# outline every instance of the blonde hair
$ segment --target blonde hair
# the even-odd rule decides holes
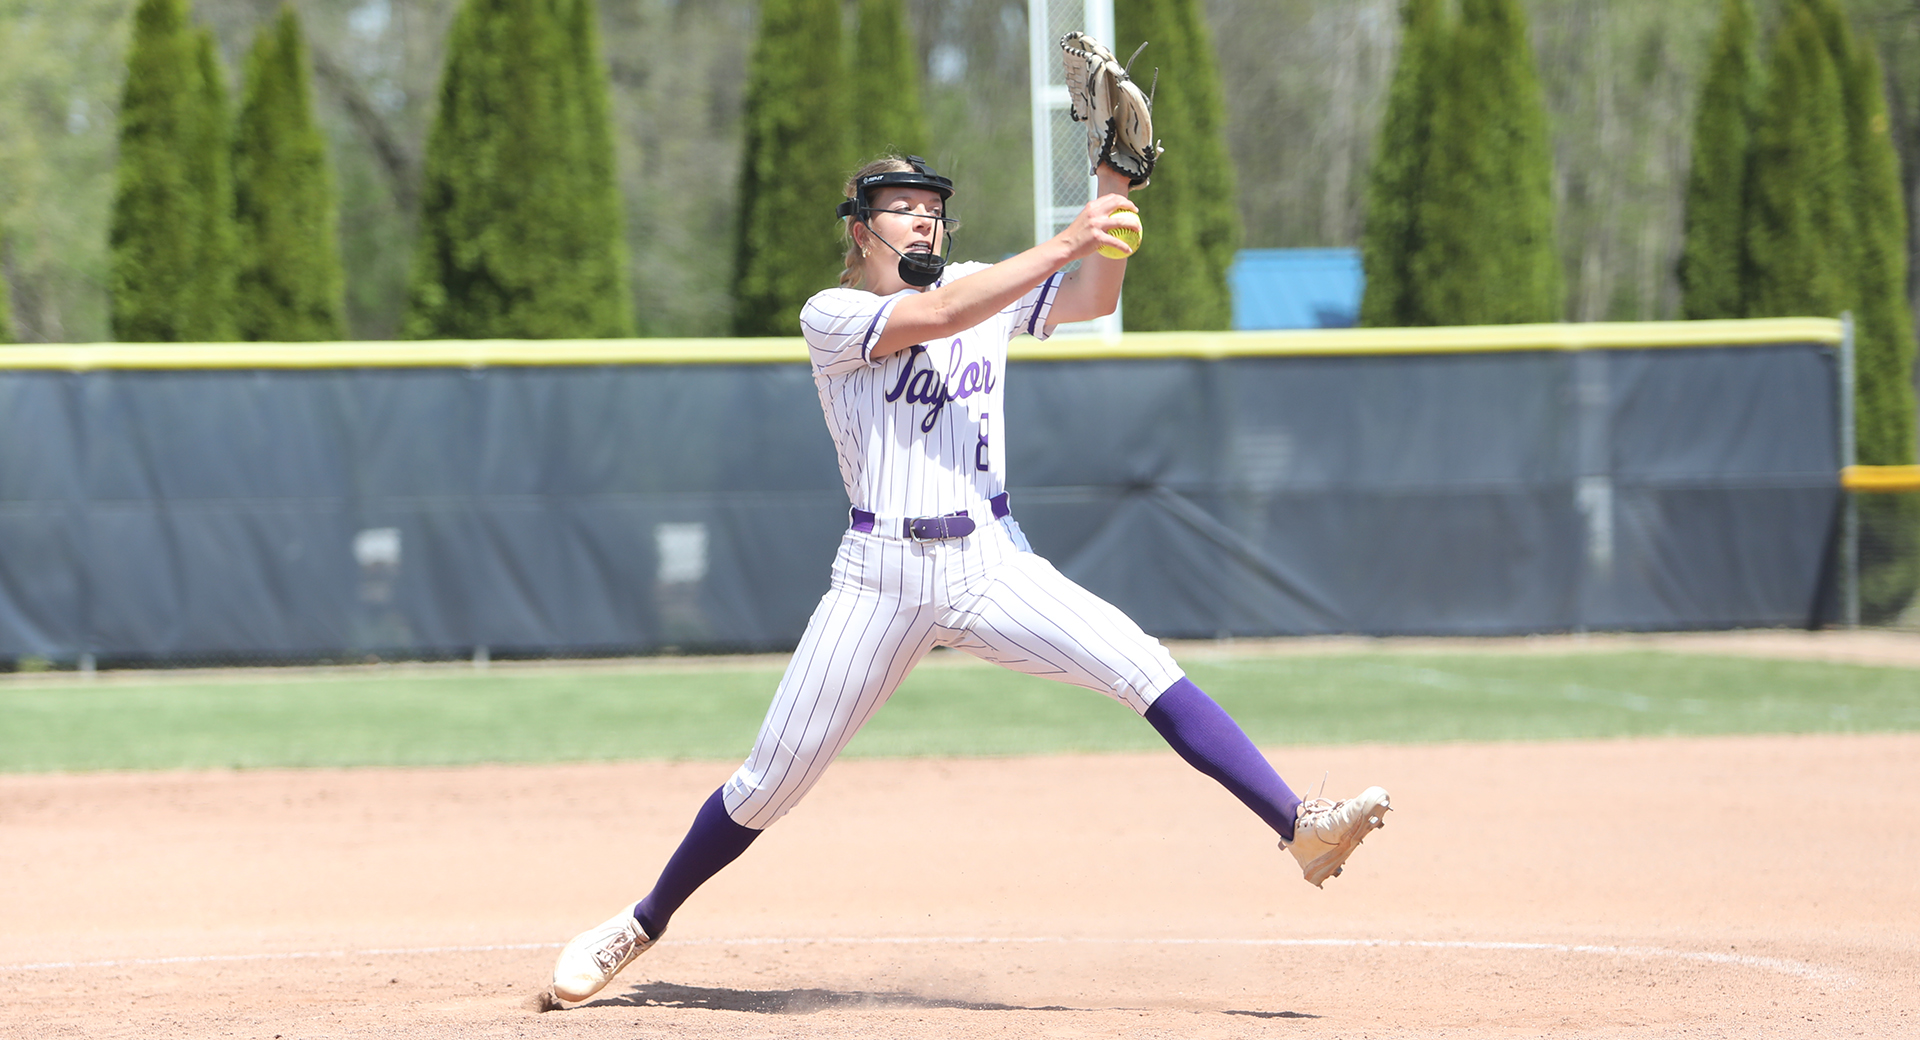
[[[843,220],[842,234],[847,243],[839,285],[848,288],[863,288],[864,272],[862,251],[853,234],[853,226],[861,220],[860,213]],[[849,177],[843,188],[843,198],[857,199],[856,186],[861,178],[875,174],[893,172],[909,172],[914,168],[901,156],[889,154],[878,157],[867,163]]]

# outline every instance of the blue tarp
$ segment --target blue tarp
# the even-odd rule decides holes
[[[681,648],[791,649],[826,587],[849,509],[807,364],[781,363],[169,370],[0,370],[0,656],[119,661],[309,658],[340,654],[625,653]],[[1837,359],[1824,342],[1719,347],[1015,361],[1006,374],[1007,468],[1014,511],[1036,551],[1159,637],[1295,634],[1493,634],[1536,631],[1806,626],[1820,620],[1837,509]]]
[[[1356,326],[1364,281],[1358,251],[1352,249],[1250,249],[1240,251],[1227,272],[1233,299],[1233,328],[1237,330],[1343,328]]]

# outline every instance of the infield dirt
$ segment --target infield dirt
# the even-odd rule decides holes
[[[0,1036],[252,1038],[681,1037],[1758,1037],[1920,1036],[1920,734],[1559,743],[1268,749],[1285,775],[1305,787],[1331,772],[1330,795],[1378,782],[1392,789],[1396,811],[1323,892],[1310,887],[1249,812],[1170,753],[1003,759],[839,762],[804,805],[692,899],[664,940],[590,1004],[542,1015],[533,1005],[558,943],[641,894],[728,763],[0,777]]]

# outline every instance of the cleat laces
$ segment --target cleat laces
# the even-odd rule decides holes
[[[610,975],[618,970],[630,955],[635,943],[629,931],[622,930],[611,938],[609,942],[593,952],[594,960],[603,973]]]

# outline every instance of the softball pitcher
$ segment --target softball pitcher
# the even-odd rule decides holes
[[[679,905],[804,797],[847,743],[930,649],[944,645],[1021,672],[1096,690],[1139,712],[1187,762],[1218,781],[1270,825],[1316,887],[1334,874],[1391,807],[1378,786],[1345,801],[1299,799],[1224,710],[1184,676],[1165,648],[1114,607],[1070,581],[1028,547],[1011,512],[1005,485],[1004,385],[1007,343],[1016,334],[1046,338],[1056,325],[1102,317],[1116,308],[1130,248],[1108,231],[1132,222],[1130,190],[1146,181],[1158,152],[1149,127],[1132,143],[1114,128],[1138,124],[1142,113],[1101,114],[1099,95],[1125,103],[1133,86],[1105,49],[1077,34],[1066,39],[1071,73],[1078,48],[1086,76],[1107,78],[1084,93],[1100,194],[1055,238],[997,264],[948,263],[951,183],[917,157],[887,157],[868,164],[849,181],[838,209],[847,246],[840,286],[815,294],[800,313],[814,377],[851,507],[830,582],[780,682],[751,754],[703,806],[649,894],[568,943],[553,969],[552,1001],[584,1001],[662,936]]]

